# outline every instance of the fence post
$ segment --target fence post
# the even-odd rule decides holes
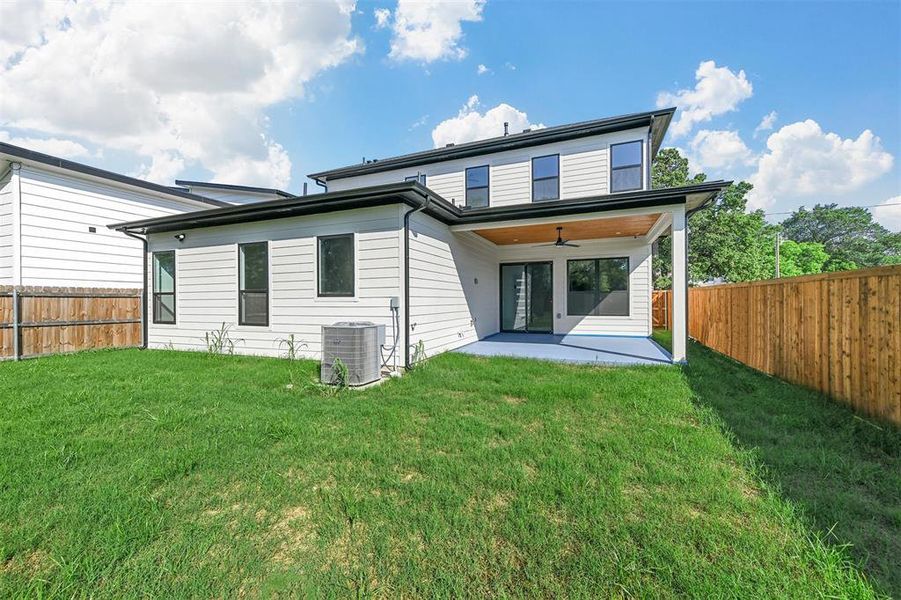
[[[14,360],[16,361],[20,360],[21,355],[20,330],[20,299],[18,289],[14,287],[12,292],[13,316],[13,348]]]

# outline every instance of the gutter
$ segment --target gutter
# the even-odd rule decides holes
[[[141,302],[141,310],[142,340],[140,349],[147,349],[148,345],[148,321],[147,317],[148,293],[148,257],[149,253],[148,248],[148,241],[146,238],[125,230],[121,230],[124,234],[142,242],[143,248],[143,272]]]
[[[410,219],[414,213],[420,212],[426,209],[430,205],[431,195],[425,195],[425,199],[420,206],[411,209],[405,212],[403,220],[404,224],[404,310],[405,314],[404,319],[404,369],[408,371],[411,367],[410,358],[410,288],[409,280],[410,266],[410,253],[409,249],[410,231]]]

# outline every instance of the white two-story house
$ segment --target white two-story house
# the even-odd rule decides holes
[[[686,216],[709,202],[728,183],[720,181],[673,189],[651,190],[650,165],[662,141],[675,109],[666,109],[505,135],[311,174],[327,192],[117,224],[110,227],[146,238],[150,274],[146,341],[151,346],[202,350],[204,333],[228,325],[239,353],[279,355],[281,341],[292,333],[311,357],[319,354],[321,326],[340,321],[369,321],[384,324],[401,363],[408,366],[415,347],[430,355],[461,347],[503,332],[648,338],[651,333],[652,245],[659,236],[670,233],[673,246],[674,326],[673,361],[683,361],[686,343]]]

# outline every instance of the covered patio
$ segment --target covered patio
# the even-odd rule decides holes
[[[651,339],[643,337],[588,335],[563,335],[528,333],[511,333],[503,332],[488,337],[460,348],[456,352],[480,356],[502,356],[518,358],[527,358],[581,364],[616,365],[667,365],[673,362],[672,356],[665,350]]]

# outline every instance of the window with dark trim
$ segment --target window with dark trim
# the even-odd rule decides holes
[[[574,316],[628,316],[630,303],[629,294],[629,260],[626,256],[615,258],[579,259],[567,261],[567,314]]]
[[[337,235],[321,236],[317,238],[318,254],[318,279],[317,294],[321,297],[353,297],[355,293],[355,268],[354,235],[350,233]]]
[[[532,198],[533,202],[559,199],[559,154],[539,157],[533,158],[531,162],[532,170]]]
[[[176,324],[175,285],[176,272],[175,267],[175,251],[165,251],[163,252],[154,252],[152,256],[153,286],[152,301],[153,324]]]
[[[637,190],[642,188],[643,168],[643,141],[635,141],[610,145],[611,161],[611,181],[610,186],[611,192]]]
[[[485,207],[489,206],[489,167],[487,166],[472,167],[465,170],[465,197],[466,207],[471,208]]]
[[[418,175],[413,175],[405,177],[404,180],[405,182],[412,181],[419,181],[423,186],[427,186],[427,176],[423,172]]]
[[[238,248],[239,268],[239,325],[268,326],[268,288],[269,284],[268,245],[267,241],[251,243],[239,244]]]

